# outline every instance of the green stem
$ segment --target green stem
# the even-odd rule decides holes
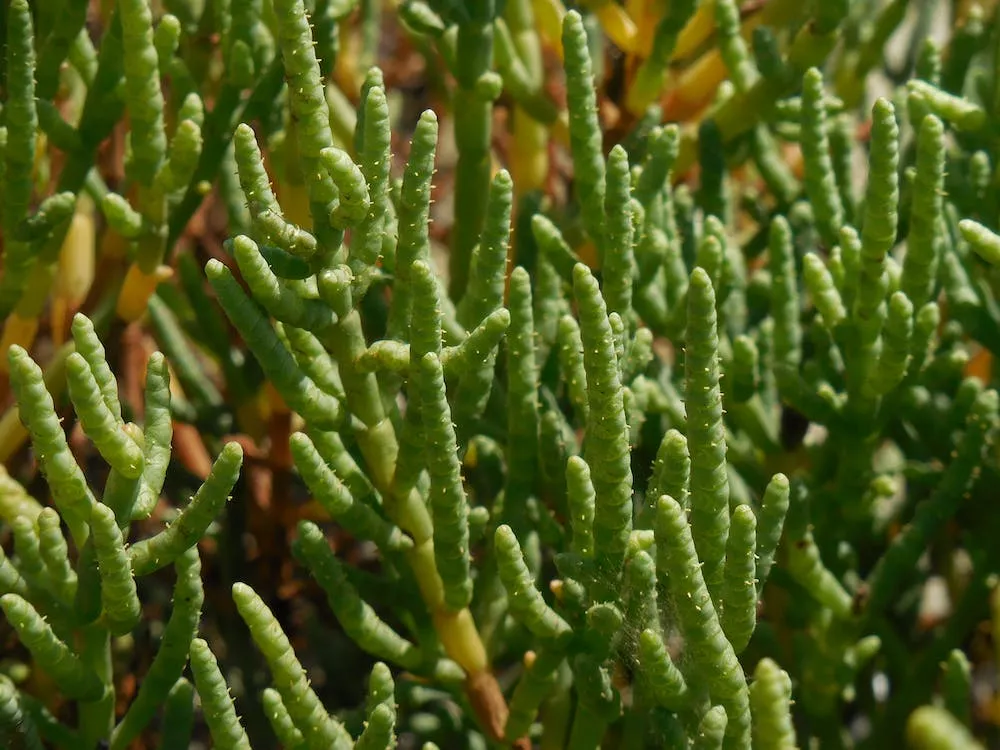
[[[110,633],[100,625],[92,625],[83,629],[81,637],[80,656],[84,664],[95,671],[105,686],[104,695],[97,702],[79,702],[79,729],[82,748],[88,750],[98,747],[101,741],[110,738],[114,726],[115,710],[115,695],[113,675]]]
[[[241,99],[241,91],[233,85],[224,84],[213,109],[202,128],[203,148],[194,176],[183,198],[171,213],[166,246],[168,250],[174,246],[201,203],[205,193],[198,187],[204,182],[213,180],[223,162],[238,123],[251,120],[271,105],[283,83],[283,68],[280,58],[276,58],[259,79],[256,86],[245,100]]]
[[[455,137],[459,152],[455,186],[455,220],[449,264],[449,295],[454,299],[460,298],[467,285],[472,251],[479,239],[485,214],[490,178],[490,148],[492,117],[492,101],[477,89],[481,77],[489,72],[492,60],[494,0],[481,0],[471,5],[475,17],[459,25],[457,47],[457,69],[458,87],[454,94]]]

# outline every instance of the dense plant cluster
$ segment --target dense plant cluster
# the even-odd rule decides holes
[[[459,747],[783,749],[797,747],[979,748],[996,742],[1000,617],[996,437],[1000,410],[991,364],[1000,351],[999,28],[995,4],[923,0],[623,0],[400,0],[9,1],[6,8],[0,148],[4,416],[0,417],[0,608],[0,745],[14,748],[328,748]]]

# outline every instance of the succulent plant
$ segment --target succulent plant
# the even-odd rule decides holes
[[[0,556],[0,605],[30,664],[0,669],[0,734],[11,747],[146,747],[179,748],[210,735],[214,747],[375,748],[430,746],[589,748],[983,747],[994,734],[973,708],[972,638],[994,600],[998,399],[990,364],[1000,349],[996,159],[996,25],[984,9],[963,10],[947,48],[926,38],[935,5],[900,2],[607,2],[406,0],[396,3],[301,0],[111,3],[95,48],[83,0],[67,0],[62,11],[12,0],[7,11],[0,224],[4,239],[0,299],[12,409],[0,421],[0,456],[30,479],[20,446],[28,438],[52,503],[38,501],[10,474],[0,480],[0,519],[11,529],[12,554]],[[226,510],[247,451],[286,471],[312,509],[297,518],[288,553],[371,668],[362,707],[337,704],[316,674],[325,646],[251,575],[225,573],[232,615],[207,610],[218,576],[201,577],[202,557],[246,533]],[[418,53],[443,107],[402,113],[391,70],[376,68],[379,41],[398,34]],[[157,570],[175,569],[171,611],[141,674],[114,656],[159,615]],[[145,396],[123,395],[118,341],[130,331],[159,344],[145,365]],[[198,492],[177,512],[161,499],[174,496],[191,439],[212,463]],[[196,213],[225,208],[224,238],[210,252],[187,236]],[[109,184],[98,149],[126,117],[123,173]],[[891,39],[910,40],[902,63],[882,62]],[[60,700],[39,693],[24,674],[46,676]],[[244,675],[251,643],[268,668]],[[60,414],[64,389],[74,410],[65,430]],[[943,585],[948,606],[929,601]]]

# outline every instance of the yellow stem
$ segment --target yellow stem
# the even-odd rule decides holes
[[[563,55],[562,40],[562,25],[566,10],[561,0],[532,0],[532,9],[536,20],[539,33],[546,43],[555,49],[561,60]]]
[[[683,60],[692,55],[698,48],[702,46],[715,31],[714,6],[714,0],[709,0],[701,4],[679,35],[671,59],[673,61]]]
[[[116,314],[123,320],[130,323],[139,319],[144,315],[150,298],[159,284],[170,279],[173,273],[171,268],[163,265],[159,266],[151,273],[144,272],[137,263],[133,263],[128,270],[116,307]]]
[[[9,365],[6,355],[11,346],[17,345],[29,351],[34,343],[39,325],[39,320],[37,316],[23,317],[16,310],[5,320],[2,338],[0,338],[0,350],[4,355],[0,360],[0,373],[7,374]]]
[[[604,31],[613,43],[627,54],[635,54],[639,48],[639,32],[637,26],[624,7],[613,2],[604,2],[595,7],[594,11]]]

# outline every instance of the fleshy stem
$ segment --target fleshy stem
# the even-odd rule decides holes
[[[469,5],[469,20],[463,20],[458,26],[456,76],[458,85],[453,98],[455,137],[458,149],[455,191],[455,221],[449,265],[449,294],[454,299],[460,298],[467,285],[472,250],[479,238],[485,213],[490,179],[490,149],[492,114],[492,99],[499,94],[499,78],[492,72],[494,0],[480,0]]]
[[[354,416],[364,425],[357,434],[358,445],[372,473],[372,482],[385,499],[385,509],[391,520],[413,538],[413,548],[405,553],[419,584],[422,596],[432,615],[436,631],[448,655],[464,669],[467,675],[466,690],[479,718],[493,736],[501,739],[507,715],[506,704],[490,668],[484,645],[468,607],[454,612],[445,605],[443,588],[435,562],[433,540],[433,527],[427,506],[418,489],[412,487],[400,492],[393,481],[399,444],[391,419],[384,410],[375,374],[360,372],[356,363],[367,347],[359,311],[354,309],[327,332],[323,342],[339,364],[341,378]]]

